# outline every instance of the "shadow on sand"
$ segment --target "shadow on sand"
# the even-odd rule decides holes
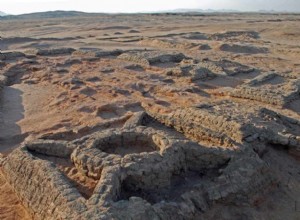
[[[22,104],[22,94],[23,92],[18,89],[11,87],[4,87],[0,94],[0,153],[6,154],[10,152],[14,149],[25,139],[26,135],[22,135],[22,132],[20,127],[17,123],[24,118],[24,108]]]

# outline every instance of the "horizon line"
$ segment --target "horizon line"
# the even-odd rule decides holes
[[[36,11],[23,13],[15,14],[11,13],[7,13],[4,11],[0,11],[1,12],[5,14],[0,17],[11,16],[15,16],[31,14],[37,13],[58,12],[79,12],[89,14],[141,14],[146,13],[144,14],[151,13],[190,13],[194,12],[203,13],[251,13],[300,13],[300,9],[299,11],[279,10],[266,10],[262,9],[256,10],[247,10],[227,9],[205,9],[181,8],[177,8],[179,9],[161,10],[146,11],[126,12],[117,11],[113,12],[107,12],[101,11],[95,12],[87,11],[67,10],[63,10],[57,9],[59,10],[40,11]]]

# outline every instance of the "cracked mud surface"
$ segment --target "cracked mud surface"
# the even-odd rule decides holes
[[[0,48],[0,219],[225,219],[300,219],[300,76],[299,15],[234,14],[201,16],[193,15],[149,15],[109,15],[39,20],[0,20],[1,37]],[[280,29],[275,21],[279,15],[281,24]]]

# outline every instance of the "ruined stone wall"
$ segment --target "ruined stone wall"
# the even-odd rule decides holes
[[[164,53],[155,51],[157,52],[144,52],[140,53],[132,52],[124,53],[117,57],[120,59],[126,60],[132,62],[141,64],[145,65],[149,65],[157,63],[162,63],[173,62],[178,63],[182,61],[182,60],[186,58],[184,54],[175,52]]]
[[[299,98],[300,90],[300,80],[293,80],[288,83],[280,85],[276,85],[267,87],[263,85],[257,86],[277,76],[276,74],[268,74],[263,76],[258,77],[251,81],[238,87],[231,92],[230,96],[234,97],[247,99],[259,101],[264,103],[276,105],[281,106],[285,106],[292,101]]]
[[[282,106],[284,106],[287,101],[286,99],[280,92],[276,91],[263,90],[260,88],[245,87],[247,86],[243,87],[241,87],[234,90],[231,94],[232,97],[242,98],[247,99],[259,101],[265,103],[277,105]]]
[[[0,53],[0,60],[6,60],[13,59],[21,57],[24,57],[25,55],[24,53],[20,52],[7,52],[3,53]]]
[[[34,158],[25,147],[15,151],[15,152],[7,157],[3,167],[7,181],[11,184],[25,206],[27,206],[33,216],[38,219],[75,219],[82,211],[87,210],[81,196],[75,188],[68,184],[64,176],[52,163]]]
[[[159,115],[149,111],[150,115],[168,126],[174,127],[177,131],[182,132],[188,136],[192,137],[196,140],[207,140],[211,141],[216,144],[225,144],[234,145],[234,142],[241,142],[246,137],[252,134],[252,130],[250,129],[243,131],[242,125],[233,121],[229,121],[226,117],[210,114],[197,108],[185,108],[176,110],[167,116]]]
[[[71,54],[76,50],[73,48],[58,48],[56,49],[41,49],[37,50],[36,55],[43,56],[47,56],[60,55],[67,54]]]
[[[23,202],[29,209],[36,219],[130,219],[167,219],[177,217],[184,219],[193,219],[196,213],[201,213],[208,209],[211,204],[221,201],[243,202],[247,203],[252,201],[247,195],[255,195],[263,189],[267,189],[275,181],[267,172],[267,166],[252,152],[243,152],[244,159],[240,159],[239,151],[232,151],[216,147],[208,148],[191,141],[173,130],[160,125],[144,113],[139,113],[122,129],[113,129],[94,133],[78,140],[68,141],[38,140],[24,145],[9,155],[2,164],[5,176]],[[71,161],[79,172],[98,181],[90,197],[84,197],[54,162],[47,161],[48,156]],[[148,125],[140,127],[140,123],[155,123],[154,128]],[[132,126],[136,122],[136,127]]]
[[[298,155],[300,144],[300,136],[291,129],[286,129],[295,126],[299,126],[299,121],[284,116],[265,108],[255,109],[244,105],[244,108],[249,110],[248,114],[245,111],[244,116],[235,115],[236,111],[239,107],[234,105],[230,106],[233,103],[229,102],[229,109],[221,103],[216,103],[213,105],[206,105],[204,104],[198,107],[184,108],[177,109],[168,114],[161,114],[154,111],[151,107],[145,106],[149,114],[166,125],[174,128],[178,131],[183,133],[188,137],[196,141],[202,142],[205,141],[211,144],[229,147],[233,147],[240,144],[256,142],[257,141],[265,143],[280,144],[288,147],[288,148],[293,154]],[[213,106],[217,109],[223,109],[226,115],[220,112],[212,110],[213,111],[206,110]]]

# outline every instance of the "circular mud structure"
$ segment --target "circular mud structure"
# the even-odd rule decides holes
[[[122,157],[128,154],[138,154],[146,152],[151,152],[158,151],[162,149],[162,139],[158,135],[152,134],[147,134],[140,132],[133,131],[131,132],[125,132],[117,133],[112,137],[106,137],[93,140],[92,146],[106,153],[110,154],[114,154],[122,156]]]

